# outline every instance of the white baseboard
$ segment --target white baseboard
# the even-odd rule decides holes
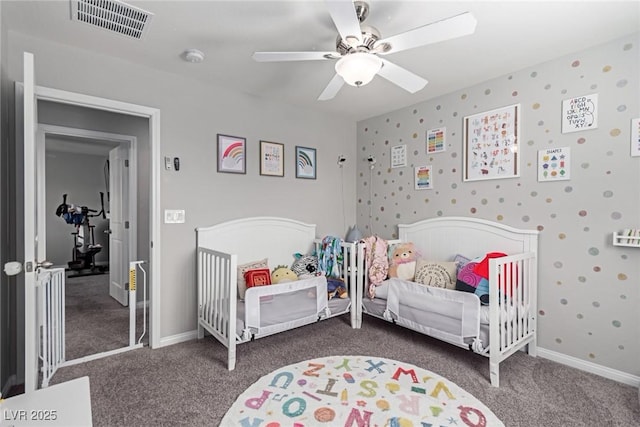
[[[160,345],[156,348],[159,348],[184,342],[197,339],[197,330],[191,331],[166,337],[160,338]]]
[[[560,353],[539,347],[537,349],[537,355],[543,358],[547,359],[584,371],[597,375],[622,383],[636,387],[640,387],[640,376],[637,376],[590,362]]]

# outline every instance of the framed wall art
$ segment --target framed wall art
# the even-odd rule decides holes
[[[464,143],[463,152],[463,181],[470,181],[518,177],[520,172],[519,164],[520,112],[520,104],[516,104],[465,117],[463,124],[463,139]]]
[[[416,190],[433,189],[433,181],[432,166],[431,165],[427,166],[419,166],[414,168],[414,181]]]
[[[538,182],[549,181],[570,180],[570,147],[563,147],[561,148],[552,148],[540,150],[538,152]]]
[[[217,168],[218,172],[246,174],[246,138],[219,134],[217,136],[217,157],[218,155]]]
[[[407,145],[399,145],[397,146],[391,147],[391,154],[390,152],[391,158],[391,168],[404,167],[407,163]]]
[[[430,129],[426,133],[426,144],[427,148],[426,152],[429,154],[431,153],[444,152],[446,149],[446,127]]]
[[[631,120],[631,156],[635,157],[640,156],[640,118],[636,118]]]
[[[598,94],[592,94],[568,99],[562,102],[562,133],[566,133],[594,129],[598,127]]]
[[[265,141],[260,141],[260,175],[284,177],[284,144]]]
[[[316,179],[316,171],[317,167],[316,162],[316,149],[307,147],[295,146],[296,172],[296,178],[311,179]]]

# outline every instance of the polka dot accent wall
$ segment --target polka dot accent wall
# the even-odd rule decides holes
[[[612,246],[612,232],[640,226],[640,157],[630,157],[630,138],[631,120],[640,116],[640,59],[638,36],[634,35],[505,76],[404,109],[358,122],[357,214],[359,227],[367,234],[377,234],[385,238],[397,238],[396,225],[439,216],[467,216],[495,221],[514,227],[539,230],[538,345],[544,349],[640,377],[640,308],[640,248]],[[520,104],[520,177],[466,182],[463,178],[463,118],[512,104]],[[561,108],[563,99],[598,93],[598,129],[562,134]],[[557,147],[569,147],[571,151],[571,180],[544,182],[537,181],[537,151]],[[426,131],[446,127],[445,151],[426,153]],[[413,167],[432,166],[432,189],[414,190]],[[407,144],[407,167],[390,168],[391,147]],[[376,156],[377,162],[372,170],[366,162],[367,156]],[[472,257],[482,254],[463,254]]]

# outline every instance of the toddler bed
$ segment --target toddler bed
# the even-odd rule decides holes
[[[351,304],[350,289],[355,289],[355,265],[356,255],[355,244],[337,241],[335,245],[333,270],[339,277],[347,292],[342,292],[340,297],[328,298],[327,278],[313,273],[300,275],[301,279],[282,283],[246,288],[243,273],[249,270],[257,272],[266,267],[271,271],[278,266],[291,266],[295,260],[294,254],[320,253],[323,248],[323,239],[316,239],[316,226],[290,219],[271,217],[254,217],[225,222],[209,227],[196,228],[197,267],[198,338],[203,338],[206,331],[228,348],[228,370],[234,370],[236,362],[236,345],[301,326],[327,318],[350,313],[352,324],[355,328],[355,304]],[[328,263],[328,256],[320,259]]]
[[[525,348],[530,355],[536,356],[537,257],[538,231],[517,229],[497,223],[480,219],[460,217],[441,217],[398,226],[399,239],[387,242],[390,249],[401,242],[412,242],[418,256],[416,273],[413,279],[389,278],[377,286],[371,286],[364,242],[358,244],[357,265],[362,266],[357,277],[356,326],[361,327],[363,313],[386,320],[473,351],[489,358],[491,385],[499,387],[499,363],[516,351]],[[484,292],[479,288],[470,288],[465,284],[471,271],[475,271],[479,263],[487,267]],[[442,275],[453,279],[445,285],[427,286]]]

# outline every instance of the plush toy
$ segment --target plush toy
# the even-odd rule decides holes
[[[305,278],[313,277],[319,275],[318,266],[318,257],[314,255],[303,255],[299,253],[294,254],[295,260],[292,265],[291,269],[300,279]]]
[[[395,277],[406,280],[413,280],[415,275],[416,262],[419,257],[415,247],[413,243],[401,243],[394,246],[393,248],[389,263],[389,277]]]
[[[271,283],[274,284],[289,282],[298,280],[298,276],[286,265],[279,265],[272,271],[271,276]]]
[[[339,298],[343,299],[348,297],[348,293],[344,283],[342,279],[335,278],[331,277],[327,277],[327,281],[328,299],[331,299],[336,296]]]

